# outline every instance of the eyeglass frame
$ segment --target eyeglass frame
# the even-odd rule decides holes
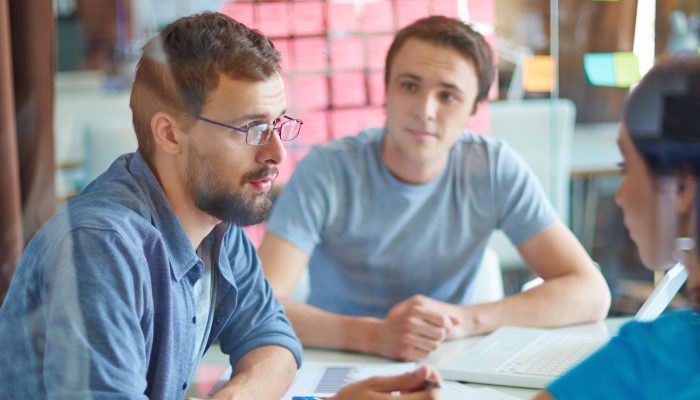
[[[246,144],[253,146],[263,146],[269,143],[270,139],[276,130],[281,141],[291,141],[295,139],[299,136],[303,122],[302,120],[284,115],[281,116],[278,120],[283,117],[287,119],[278,126],[276,124],[266,123],[254,123],[252,122],[241,127],[236,127],[197,115],[186,113],[184,113],[191,116],[198,120],[222,127],[242,133],[245,135]],[[261,125],[271,125],[273,126],[271,134],[268,135],[264,143],[260,142],[256,144],[249,143],[248,134],[251,128]],[[291,121],[299,123],[299,127],[295,136],[289,139],[283,139],[281,135],[281,129],[283,125]]]

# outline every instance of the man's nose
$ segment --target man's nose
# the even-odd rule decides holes
[[[260,146],[256,156],[256,160],[259,164],[270,165],[278,165],[282,163],[287,155],[281,139],[277,131],[274,131],[271,136],[269,142],[262,146]]]

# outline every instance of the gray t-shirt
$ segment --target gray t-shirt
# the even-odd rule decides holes
[[[391,306],[415,294],[422,294],[439,300],[457,304],[470,304],[473,291],[473,283],[489,237],[494,230],[502,229],[516,246],[536,235],[556,221],[558,217],[534,175],[521,159],[506,144],[491,138],[463,133],[451,150],[446,166],[438,177],[425,184],[413,185],[400,182],[386,169],[380,154],[383,129],[367,129],[357,136],[344,138],[312,150],[300,164],[278,200],[269,222],[268,231],[288,241],[310,255],[310,304],[336,313],[384,317]]]

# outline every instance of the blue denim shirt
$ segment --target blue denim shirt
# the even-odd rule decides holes
[[[108,170],[47,222],[29,243],[19,264],[0,313],[0,398],[115,399],[183,399],[193,367],[192,353],[195,346],[195,307],[192,284],[203,275],[203,265],[148,165],[137,152],[119,157]],[[233,367],[249,351],[265,345],[283,346],[293,353],[299,366],[301,362],[301,346],[262,272],[255,249],[239,227],[221,224],[205,240],[212,240],[212,268],[222,279],[217,279],[213,321],[206,345],[207,349],[217,338]]]

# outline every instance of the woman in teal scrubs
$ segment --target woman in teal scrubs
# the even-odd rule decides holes
[[[700,256],[697,239],[700,231],[700,103],[700,60],[693,58],[667,60],[653,68],[633,91],[627,104],[624,119],[619,132],[618,144],[623,157],[623,181],[616,194],[616,201],[624,212],[624,221],[646,267],[654,270],[667,269],[677,261],[685,265],[688,272],[687,288],[693,309],[665,314],[653,322],[630,322],[604,347],[585,361],[548,386],[536,399],[700,399]]]

